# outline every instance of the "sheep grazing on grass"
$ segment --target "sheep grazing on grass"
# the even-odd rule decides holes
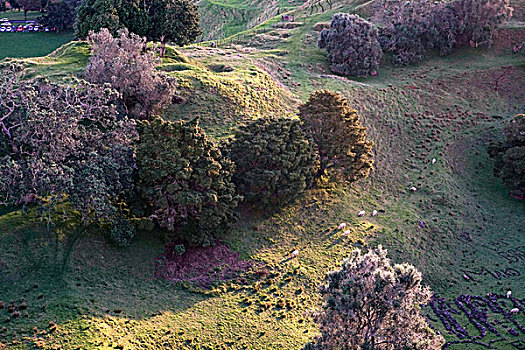
[[[434,157],[432,160],[432,164],[435,164],[436,163],[436,159]]]
[[[347,230],[343,232],[343,236],[347,236],[350,235],[351,231],[349,230]]]
[[[295,249],[291,254],[292,258],[294,258],[298,256],[299,252],[299,250]]]
[[[372,217],[375,217],[377,214],[378,213],[377,210],[373,210],[372,215]]]
[[[414,192],[417,191],[417,188],[413,186],[411,188],[410,186],[410,191]]]
[[[367,213],[363,210],[361,211],[359,211],[357,215],[359,217],[361,217],[365,215]]]
[[[510,310],[511,315],[512,314],[516,314],[519,313],[520,310],[518,308],[514,308]]]
[[[338,230],[342,230],[346,228],[347,224],[345,223],[341,223],[340,225],[339,223]]]
[[[512,293],[510,290],[508,292],[507,290],[506,298],[510,298]]]

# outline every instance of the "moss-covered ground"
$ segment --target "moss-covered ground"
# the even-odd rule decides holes
[[[313,24],[329,20],[334,11],[366,12],[366,3],[349,1],[313,11],[299,7],[293,12],[303,25],[293,29],[268,29],[266,33],[247,32],[235,38],[234,44],[222,47],[190,46],[177,51],[171,49],[160,68],[177,77],[184,100],[166,111],[165,118],[190,118],[199,115],[204,128],[218,138],[229,135],[234,127],[252,118],[277,115],[294,116],[298,105],[314,90],[326,88],[342,92],[360,114],[376,144],[376,169],[370,178],[358,184],[311,190],[301,200],[267,216],[242,209],[240,220],[225,241],[243,257],[266,263],[266,270],[258,281],[225,283],[210,291],[202,291],[153,279],[154,259],[165,250],[160,240],[151,233],[142,232],[129,249],[117,249],[104,242],[104,232],[93,231],[75,250],[70,268],[61,279],[54,274],[53,240],[46,235],[45,227],[16,211],[0,211],[0,299],[7,303],[25,298],[29,314],[6,323],[7,311],[0,309],[0,343],[9,348],[82,349],[120,348],[125,349],[299,349],[317,334],[308,313],[321,305],[317,289],[327,271],[336,268],[352,248],[384,244],[395,262],[411,262],[423,272],[426,283],[441,297],[452,300],[462,294],[485,296],[489,292],[505,294],[508,289],[522,301],[525,297],[525,203],[509,196],[506,188],[492,174],[492,164],[485,151],[490,141],[502,138],[502,126],[525,106],[525,60],[522,54],[513,54],[509,45],[497,45],[497,49],[464,49],[444,58],[431,54],[420,64],[403,68],[391,66],[388,55],[377,77],[354,79],[331,75],[323,51],[317,49]],[[85,44],[73,41],[46,57],[20,59],[38,76],[65,79],[81,72],[87,63],[89,50]],[[494,349],[515,349],[525,337],[524,333],[514,336],[501,324],[502,337],[490,335],[480,340]],[[487,345],[453,344],[448,349],[484,349]],[[340,222],[349,222],[352,234],[346,237],[336,228]],[[451,341],[459,340],[437,321],[432,323]],[[473,336],[479,334],[464,316],[456,316]],[[518,30],[520,26],[510,23],[505,30]],[[289,258],[294,249],[300,250],[297,258]],[[524,324],[523,312],[514,319]],[[359,210],[368,212],[364,217],[356,217]],[[379,212],[375,218],[369,215],[374,209]]]

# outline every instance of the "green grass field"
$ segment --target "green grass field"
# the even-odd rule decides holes
[[[430,54],[422,63],[408,67],[392,67],[387,56],[377,77],[354,79],[331,75],[324,52],[316,48],[315,23],[328,20],[337,11],[365,12],[364,1],[337,3],[327,11],[298,9],[293,12],[303,25],[291,30],[275,29],[263,34],[248,32],[235,38],[234,45],[217,48],[190,46],[179,50],[183,57],[170,50],[161,67],[177,78],[187,103],[169,108],[165,118],[191,118],[199,113],[202,126],[215,137],[227,136],[236,125],[267,114],[291,116],[312,91],[325,88],[342,92],[362,118],[376,144],[376,169],[369,179],[353,185],[311,190],[302,198],[278,212],[266,216],[246,211],[225,241],[242,256],[266,264],[269,274],[251,283],[230,282],[205,291],[172,284],[153,278],[154,260],[165,248],[155,233],[141,232],[130,248],[117,249],[106,243],[103,232],[94,230],[75,251],[70,268],[61,280],[54,273],[53,241],[41,224],[18,212],[0,212],[0,301],[26,299],[29,315],[3,323],[7,313],[0,309],[0,344],[13,349],[167,349],[300,349],[318,333],[308,313],[321,305],[317,288],[327,272],[337,267],[353,248],[385,245],[394,261],[411,263],[423,272],[426,283],[440,296],[450,301],[462,294],[485,295],[490,292],[505,294],[510,287],[515,297],[525,299],[525,202],[511,198],[499,179],[493,177],[492,164],[486,153],[489,142],[501,138],[502,126],[525,106],[525,61],[509,47],[497,50],[465,49],[443,58]],[[89,51],[86,43],[72,42],[44,58],[17,59],[32,69],[34,75],[58,80],[81,72],[87,64]],[[515,349],[524,335],[514,336],[507,332],[508,324],[500,324],[501,338],[490,334],[480,340],[494,349]],[[448,350],[482,350],[489,346],[454,344]],[[480,334],[464,316],[457,316],[472,336]],[[255,2],[224,2],[223,7],[253,7]],[[346,237],[336,228],[340,222],[347,222],[353,234]],[[458,341],[437,321],[432,323],[450,341]],[[379,216],[356,217],[360,209],[369,213],[378,209]],[[218,64],[233,68],[227,72],[213,71]],[[289,259],[292,250],[299,249],[299,258]],[[515,318],[523,325],[525,318],[522,313]],[[490,320],[499,320],[499,315],[489,314]],[[51,321],[57,325],[56,330],[48,328]],[[418,192],[408,191],[411,186],[417,186]]]
[[[49,54],[66,43],[74,39],[73,32],[67,32],[58,34],[53,32],[43,33],[5,33],[0,33],[0,60],[7,57],[16,58],[35,57],[44,56]],[[24,20],[23,12],[10,12],[0,13],[0,18],[7,18],[11,20]],[[26,19],[35,19],[42,15],[40,12],[29,12]]]

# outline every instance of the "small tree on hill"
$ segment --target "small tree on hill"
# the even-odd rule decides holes
[[[320,175],[326,174],[336,178],[341,178],[352,181],[367,177],[373,168],[373,147],[374,143],[367,138],[366,129],[361,123],[356,111],[350,108],[346,100],[338,93],[326,90],[313,92],[306,104],[299,107],[299,116],[316,143],[320,157]]]
[[[352,15],[345,13],[338,13],[333,16],[331,23],[330,28],[323,30],[320,34],[318,45],[321,49],[326,48],[332,71],[339,74],[346,75],[364,76],[376,74],[382,55],[382,50],[378,40],[378,30],[373,24],[356,15]]]
[[[422,275],[414,266],[406,264],[391,264],[386,251],[380,246],[363,255],[359,249],[353,252],[351,257],[345,260],[341,269],[330,273],[327,278],[327,284],[321,287],[324,300],[323,309],[314,317],[320,328],[321,336],[317,338],[315,344],[308,344],[305,349],[312,350],[316,349],[373,350],[403,350],[407,349],[428,350],[439,350],[445,342],[443,338],[430,329],[425,319],[420,315],[421,305],[427,303],[431,297],[431,291],[421,285]]]
[[[180,46],[185,45],[194,41],[202,34],[199,23],[199,14],[198,9],[194,3],[188,0],[148,0],[147,3],[148,8],[147,12],[149,17],[150,27],[147,34],[148,40],[157,41],[161,41],[161,57],[163,57],[165,52],[165,43],[172,42]]]
[[[502,178],[509,188],[513,190],[518,198],[525,198],[525,114],[518,114],[513,119],[504,129],[505,140],[501,143],[492,144],[489,148],[489,155],[495,158],[494,169],[495,175]]]
[[[165,73],[157,71],[155,67],[160,63],[160,59],[155,55],[155,48],[148,49],[146,40],[132,33],[128,33],[127,29],[121,29],[115,39],[108,30],[104,28],[98,33],[93,33],[87,38],[92,53],[89,64],[86,69],[85,76],[88,81],[100,84],[107,83],[120,92],[125,105],[130,115],[135,118],[146,119],[166,105],[171,102],[175,92],[174,81],[168,78]]]
[[[236,132],[234,140],[228,145],[229,155],[236,165],[236,170],[233,180],[239,192],[247,202],[265,208],[283,205],[298,196],[313,184],[318,166],[316,148],[311,138],[302,130],[300,121],[289,119],[259,119],[242,127]]]
[[[210,245],[235,219],[234,210],[241,198],[236,195],[235,187],[231,180],[234,170],[234,164],[223,156],[221,152],[207,137],[196,120],[189,122],[180,121],[170,122],[157,118],[150,122],[143,121],[140,133],[140,140],[136,151],[140,190],[153,211],[152,217],[163,228],[173,233],[178,237],[193,245]]]
[[[131,189],[133,170],[133,144],[136,134],[134,123],[119,115],[116,108],[117,94],[114,90],[80,81],[73,85],[57,85],[45,81],[27,82],[20,81],[20,67],[10,66],[3,69],[0,80],[0,204],[35,206],[51,228],[59,203],[66,203],[73,208],[79,227],[75,234],[68,235],[70,241],[64,257],[65,266],[72,248],[87,229],[94,224],[112,224],[119,217],[118,202],[124,200]]]

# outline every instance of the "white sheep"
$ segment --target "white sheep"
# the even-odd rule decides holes
[[[373,210],[372,215],[372,217],[375,217],[377,214],[378,213],[377,210]]]
[[[298,256],[299,252],[299,250],[295,249],[291,254],[292,258],[294,258]]]
[[[362,210],[358,212],[357,216],[361,217],[365,215],[367,213],[363,210]]]
[[[509,298],[510,298],[512,293],[509,289],[509,291],[507,291],[506,297]]]
[[[511,315],[512,314],[516,314],[519,313],[520,310],[518,308],[514,308],[510,310]]]
[[[411,186],[413,187],[410,187],[410,191],[414,192],[418,190],[417,189],[415,186]]]
[[[339,223],[338,230],[342,230],[346,228],[347,224],[345,223],[341,223],[340,225]]]
[[[436,159],[434,157],[432,160],[432,164],[435,164],[436,163]]]
[[[351,231],[349,230],[347,230],[343,232],[343,236],[347,236],[350,235]]]

